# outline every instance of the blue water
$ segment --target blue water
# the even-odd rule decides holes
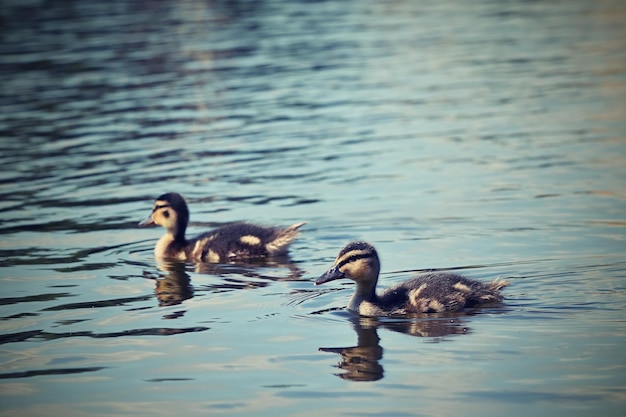
[[[0,10],[0,416],[220,415],[383,416],[621,416],[626,405],[625,313],[626,290],[626,9],[621,1],[583,2],[346,1],[342,2],[251,1],[57,2],[4,0]],[[381,289],[429,269],[453,270],[484,281],[501,277],[510,282],[503,304],[457,314],[406,319],[368,319],[355,317],[344,309],[354,288],[351,282],[336,281],[316,288],[312,282],[330,266],[343,244],[360,238],[375,244],[382,260]],[[241,219],[276,226],[308,221],[286,259],[243,264],[158,264],[151,251],[164,230],[135,227],[150,213],[153,199],[170,190],[185,195],[191,209],[190,235]]]

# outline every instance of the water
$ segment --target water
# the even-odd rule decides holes
[[[626,291],[626,54],[626,10],[621,1],[520,2],[353,1],[339,2],[49,2],[5,0],[0,7],[1,244],[0,250],[0,416],[243,415],[528,416],[619,416],[626,405],[625,319]],[[318,288],[312,285],[347,241],[359,238],[376,244],[382,259],[381,288],[430,269],[452,269],[478,279],[504,278],[511,282],[504,304],[456,315],[410,319],[357,319],[343,309],[352,293],[351,283],[338,281]],[[150,212],[153,198],[169,190],[186,195],[191,209],[190,235],[240,219],[281,226],[308,221],[288,258],[265,263],[224,265],[156,264],[151,249],[163,230],[135,228]]]

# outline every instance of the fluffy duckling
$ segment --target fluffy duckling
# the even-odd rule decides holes
[[[502,280],[485,283],[467,278],[459,274],[436,272],[425,274],[393,286],[380,294],[375,293],[380,269],[380,262],[377,252],[373,246],[363,241],[356,241],[348,244],[340,252],[331,268],[316,280],[315,285],[319,285],[342,278],[352,279],[356,284],[355,292],[348,305],[348,309],[363,316],[381,316],[457,311],[463,308],[502,301],[500,290],[509,284]]]
[[[235,259],[246,259],[285,255],[289,246],[298,234],[298,230],[305,222],[298,223],[286,228],[266,227],[248,223],[236,223],[224,226],[198,236],[190,240],[186,239],[185,234],[189,219],[189,210],[183,197],[176,193],[167,193],[160,196],[155,200],[151,215],[138,225],[141,227],[156,224],[165,228],[167,232],[156,244],[154,252],[157,258],[211,262],[224,262]]]

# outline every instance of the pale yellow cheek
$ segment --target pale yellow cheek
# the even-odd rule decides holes
[[[156,224],[161,226],[166,227],[167,225],[166,219],[160,213],[156,213],[151,216]]]
[[[341,272],[347,273],[350,276],[357,278],[362,277],[368,274],[370,270],[364,263],[360,262],[355,262],[357,263],[352,263],[346,264]]]
[[[176,225],[177,216],[170,210],[170,217],[165,217],[162,212],[159,211],[152,214],[152,218],[156,224],[161,226],[167,229],[173,229]]]

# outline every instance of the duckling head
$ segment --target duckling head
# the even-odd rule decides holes
[[[184,239],[186,229],[189,219],[189,211],[186,203],[183,197],[177,193],[167,193],[158,197],[153,204],[153,209],[151,215],[145,220],[138,225],[141,226],[147,226],[155,224],[159,225],[167,229],[168,233],[174,236],[175,239]]]
[[[362,293],[369,293],[374,291],[380,271],[380,261],[376,249],[371,245],[362,241],[355,241],[346,245],[339,253],[332,267],[318,278],[315,282],[315,285],[320,285],[330,281],[345,278],[355,281],[357,285],[357,292]]]

